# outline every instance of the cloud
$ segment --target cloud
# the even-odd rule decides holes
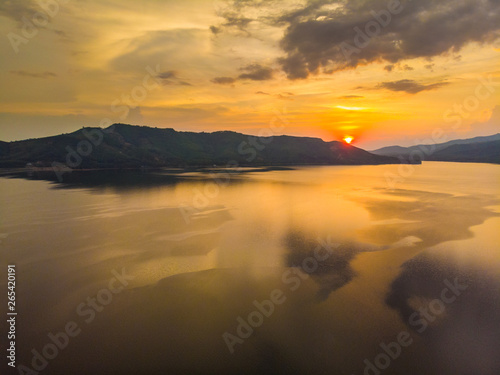
[[[227,21],[223,23],[222,26],[232,28],[230,27],[236,28],[242,31],[246,31],[246,28],[252,20],[252,19],[240,16],[238,13],[234,12],[224,12],[224,13],[220,15]]]
[[[259,64],[251,64],[239,69],[245,72],[238,76],[239,79],[246,79],[258,81],[269,80],[273,78],[273,71],[271,68],[265,67]]]
[[[157,76],[158,78],[162,79],[166,79],[175,78],[175,72],[171,70],[169,71],[160,72]]]
[[[232,84],[236,82],[236,79],[231,77],[216,77],[210,81],[217,84]]]
[[[163,73],[167,74],[176,73],[171,69],[180,70],[192,61],[200,61],[200,56],[206,48],[206,39],[210,32],[208,29],[171,29],[169,30],[161,30],[149,31],[137,37],[125,40],[121,44],[123,52],[111,60],[109,68],[118,72],[143,72],[147,66],[155,66],[160,63]],[[201,65],[208,63],[209,58],[204,58]],[[169,70],[164,69],[167,64]]]
[[[23,70],[11,70],[10,73],[16,75],[26,77],[36,78],[40,78],[44,79],[57,77],[57,74],[47,71],[39,73],[28,72]]]
[[[404,65],[403,65],[399,63],[395,64],[385,65],[384,70],[391,72],[396,68],[398,68],[400,70],[406,71],[410,71],[414,70],[414,68],[406,64]]]
[[[500,133],[500,105],[496,105],[493,109],[484,111],[486,116],[485,121],[472,123],[469,131],[467,134],[472,137],[473,136],[487,135]]]
[[[441,82],[425,85],[409,79],[405,79],[397,81],[389,82],[383,82],[378,85],[377,84],[377,88],[386,89],[391,91],[400,92],[405,92],[411,94],[416,94],[422,91],[425,91],[437,89],[450,83],[446,82]]]
[[[255,63],[244,66],[238,70],[245,72],[236,77],[237,78],[221,76],[223,77],[216,77],[210,81],[217,84],[232,84],[239,80],[247,80],[262,81],[269,80],[273,78],[273,69],[268,67],[263,66]],[[266,94],[262,92],[258,93]]]
[[[33,0],[6,0],[1,2],[0,3],[0,14],[17,22],[19,26],[23,26],[23,17],[26,17],[27,19],[31,19],[35,13],[40,12],[41,9],[38,6]]]
[[[286,55],[280,59],[281,66],[290,79],[302,79],[319,72],[331,73],[375,62],[386,61],[392,65],[401,61],[422,57],[429,58],[449,53],[456,53],[469,43],[492,43],[500,37],[500,8],[498,0],[434,0],[402,1],[397,14],[389,14],[386,0],[319,0],[309,3],[301,9],[284,14],[278,21],[287,26],[280,44]],[[405,65],[402,69],[411,69]]]
[[[44,3],[43,1],[39,2],[34,0],[4,0],[0,2],[0,15],[11,19],[17,23],[17,27],[20,28],[26,27],[26,24],[35,23],[36,28],[49,30],[59,36],[60,38],[68,40],[68,36],[64,31],[56,29],[43,23],[46,22],[51,24],[54,14],[49,13],[40,6],[40,3]],[[41,20],[45,20],[41,22],[36,22],[36,20]]]
[[[286,94],[276,94],[275,96],[280,99],[287,100],[292,100],[294,99],[290,97],[290,96],[285,93]]]
[[[289,92],[285,92],[281,93],[273,94],[261,91],[258,91],[254,94],[261,95],[271,96],[284,100],[292,100],[294,99],[290,97],[294,95],[294,94]]]
[[[217,34],[221,32],[221,28],[219,27],[213,26],[213,25],[209,27],[210,31],[214,34]]]
[[[364,98],[364,96],[356,95],[347,95],[339,97],[339,99],[359,99]]]
[[[135,108],[130,108],[130,109],[124,122],[128,124],[132,124],[136,125],[143,124],[144,122],[144,118],[142,114],[140,106]]]
[[[165,85],[175,85],[188,86],[192,86],[191,84],[185,81],[180,80],[180,78],[178,77],[176,72],[172,70],[167,70],[169,71],[164,71],[157,74],[156,77],[162,80],[162,84]]]
[[[235,32],[247,36],[253,35],[249,30],[251,23],[257,24],[262,23],[269,24],[271,19],[274,21],[277,15],[271,16],[269,13],[285,7],[286,0],[233,0],[226,2],[225,6],[221,6],[215,13],[224,20],[217,26],[210,26],[210,30],[215,34],[225,31],[231,33]],[[222,5],[223,3],[218,4]]]

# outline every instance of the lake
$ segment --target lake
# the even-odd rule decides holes
[[[294,169],[256,169],[197,171],[103,171],[67,173],[60,183],[53,174],[23,173],[0,178],[0,204],[1,304],[7,306],[7,264],[16,264],[16,363],[45,374],[425,374],[500,374],[500,165],[427,162],[420,165],[298,167]],[[2,318],[2,333],[7,331],[6,321]]]

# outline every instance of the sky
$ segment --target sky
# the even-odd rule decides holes
[[[179,131],[207,131],[230,130],[248,134],[283,134],[317,137],[329,141],[351,136],[355,145],[369,150],[396,144],[404,146],[499,133],[500,126],[500,0],[494,0],[191,0],[1,0],[0,8],[0,140],[9,141],[73,132],[83,127],[105,126],[117,122],[175,129]],[[273,126],[279,118],[281,127]]]

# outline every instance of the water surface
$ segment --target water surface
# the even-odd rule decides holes
[[[0,248],[2,267],[15,262],[18,276],[18,362],[31,367],[32,348],[40,352],[49,341],[48,334],[62,331],[68,322],[75,322],[81,330],[40,373],[103,374],[280,374],[376,374],[500,374],[500,254],[499,250],[500,198],[500,165],[428,162],[401,177],[399,166],[307,167],[290,170],[193,171],[101,172],[70,173],[61,184],[52,176],[35,174],[0,178]],[[130,275],[125,288],[90,318],[80,306],[106,288],[116,272]],[[254,303],[268,300],[277,289],[283,300],[245,339],[238,336],[238,325],[257,309]],[[382,349],[406,332],[411,343],[385,365]],[[443,303],[441,296],[450,283],[463,287],[452,303]],[[228,344],[226,332],[239,338],[237,344]],[[399,177],[395,186],[387,179],[388,173]],[[5,280],[0,280],[1,290],[6,290]]]

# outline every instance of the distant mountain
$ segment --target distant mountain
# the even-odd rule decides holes
[[[0,141],[0,158],[8,154],[9,150],[9,143],[7,142]]]
[[[458,144],[452,145],[444,149],[438,151],[431,155],[427,160],[440,161],[469,162],[476,162],[495,163],[500,164],[500,140],[495,141],[464,144]]]
[[[484,136],[467,139],[455,140],[439,144],[427,145],[423,144],[409,147],[394,146],[384,147],[370,152],[374,154],[397,157],[400,160],[409,161],[415,159],[419,160],[420,155],[425,155],[423,160],[434,161],[478,162],[493,163],[500,163],[500,133],[489,136]]]
[[[256,137],[228,131],[209,133],[179,132],[172,129],[155,128],[122,124],[116,124],[106,129],[96,128],[84,128],[72,133],[43,138],[0,143],[0,167],[23,167],[28,163],[38,166],[51,166],[53,162],[65,164],[73,168],[134,168],[142,166],[155,167],[172,167],[225,165],[232,160],[242,166],[263,165],[345,165],[390,164],[401,163],[398,159],[387,156],[375,155],[361,149],[336,141],[326,142],[318,138],[296,137],[290,136]]]

